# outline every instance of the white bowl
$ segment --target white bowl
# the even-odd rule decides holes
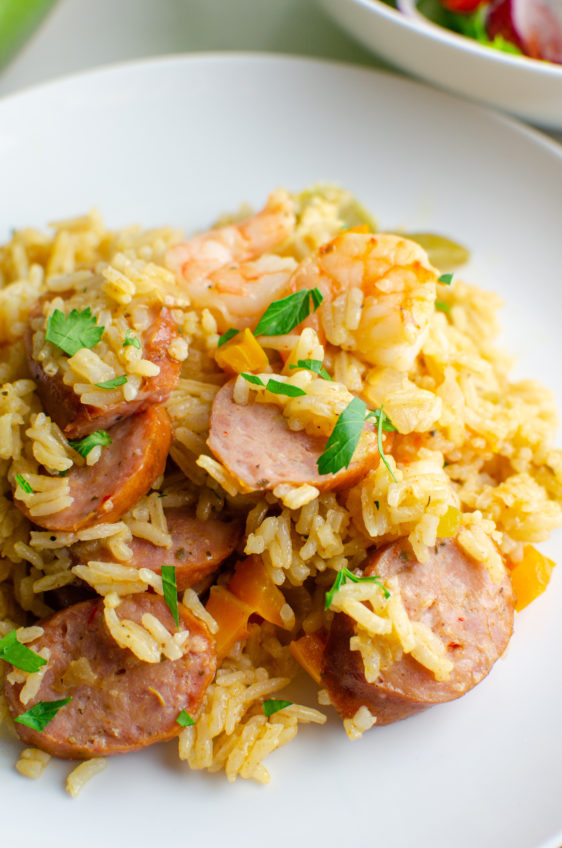
[[[502,109],[544,127],[562,130],[562,66],[502,52],[482,46],[473,40],[418,18],[409,18],[379,0],[318,0],[332,17],[371,50],[396,67],[415,75],[439,87]]]

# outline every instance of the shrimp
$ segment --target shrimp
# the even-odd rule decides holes
[[[291,281],[291,291],[319,287],[324,300],[317,313],[306,321],[331,343],[356,352],[370,364],[406,371],[410,368],[428,332],[430,319],[433,314],[438,272],[430,263],[424,250],[417,244],[399,236],[345,231],[325,244],[300,264]]]
[[[280,190],[270,195],[264,209],[244,221],[205,232],[169,249],[165,258],[165,265],[175,273],[179,283],[186,292],[195,308],[208,308],[216,316],[220,331],[232,326],[238,329],[255,326],[266,307],[273,301],[289,293],[290,278],[297,264],[294,259],[267,252],[280,245],[294,232],[296,221],[294,202],[286,191]]]

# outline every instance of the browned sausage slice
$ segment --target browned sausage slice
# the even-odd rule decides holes
[[[366,705],[377,718],[377,725],[385,725],[404,718],[435,704],[460,697],[487,675],[494,663],[506,648],[513,629],[513,595],[509,578],[505,577],[501,584],[494,584],[484,566],[470,559],[454,541],[440,542],[427,563],[419,564],[406,540],[400,540],[375,555],[365,570],[365,574],[378,574],[384,579],[395,575],[398,579],[403,602],[410,618],[427,624],[447,647],[447,656],[454,666],[448,680],[437,682],[433,674],[408,655],[382,672],[376,682],[368,683],[365,678],[360,653],[349,649],[349,639],[354,634],[353,621],[340,612],[334,616],[325,653],[324,681],[333,703],[344,718],[353,716],[360,706]]]
[[[323,491],[352,485],[378,463],[379,457],[375,435],[370,425],[366,425],[363,437],[348,468],[334,474],[320,475],[316,464],[326,445],[327,439],[290,430],[279,408],[271,404],[251,403],[244,405],[236,404],[233,398],[234,381],[230,381],[219,390],[213,403],[208,444],[213,453],[238,480],[249,490],[271,490],[280,484],[311,484]]]
[[[154,406],[144,412],[126,419],[110,430],[111,444],[103,448],[101,457],[94,466],[73,466],[67,476],[73,503],[61,511],[41,516],[32,516],[23,502],[16,497],[13,502],[32,522],[46,529],[74,532],[101,522],[111,522],[119,520],[149,489],[154,480],[163,472],[172,438],[172,425],[164,406]]]
[[[41,733],[20,723],[15,724],[19,735],[24,742],[61,758],[88,758],[132,751],[175,736],[182,730],[176,719],[183,709],[192,717],[200,708],[205,692],[215,673],[216,661],[214,642],[203,623],[180,604],[180,628],[190,630],[187,650],[181,658],[173,661],[164,658],[158,663],[142,662],[131,651],[119,647],[112,638],[105,624],[102,601],[98,599],[74,605],[40,623],[45,632],[33,645],[34,649],[50,648],[51,656],[37,695],[24,706],[19,699],[21,684],[5,684],[5,694],[12,717],[16,717],[40,701],[59,700],[70,696],[72,700],[62,708]],[[152,613],[173,634],[176,628],[171,614],[163,599],[155,595],[146,593],[127,597],[118,608],[118,617],[140,623],[143,613]],[[79,659],[83,666],[78,676],[70,665]],[[84,674],[84,658],[87,662]]]
[[[159,366],[161,372],[155,377],[145,378],[135,399],[103,407],[83,405],[71,386],[65,385],[59,373],[53,377],[46,375],[41,364],[32,357],[33,342],[31,329],[26,332],[25,339],[28,363],[45,411],[59,426],[67,438],[78,439],[99,429],[108,429],[124,418],[167,400],[178,381],[182,363],[171,358],[168,352],[171,342],[178,337],[177,327],[167,307],[153,311],[154,315],[152,323],[142,336],[142,353],[144,358]]]
[[[165,512],[169,531],[172,538],[172,546],[168,549],[154,545],[150,542],[139,538],[134,538],[129,544],[133,551],[133,559],[126,564],[139,568],[148,568],[160,574],[162,565],[175,566],[177,588],[181,591],[196,584],[215,571],[218,567],[235,549],[241,537],[243,528],[238,520],[224,521],[217,519],[199,520],[191,507],[168,508]],[[106,548],[98,542],[87,542],[76,545],[76,552],[82,561],[94,560],[106,561],[114,559]]]

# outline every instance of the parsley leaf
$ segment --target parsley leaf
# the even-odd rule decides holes
[[[453,273],[444,273],[439,277],[437,281],[442,284],[449,285],[451,285],[453,277]]]
[[[44,729],[56,715],[60,709],[71,701],[71,696],[64,699],[37,703],[26,712],[18,716],[14,720],[38,731],[43,731]]]
[[[0,659],[9,663],[19,669],[29,673],[36,673],[47,661],[18,640],[15,628],[0,640]]]
[[[451,304],[441,300],[436,299],[434,303],[435,309],[446,313],[450,312],[451,308]]]
[[[342,411],[327,442],[323,452],[317,461],[317,466],[320,474],[335,473],[343,468],[347,468],[350,464],[361,435],[366,413],[366,404],[355,396],[347,407]]]
[[[325,380],[332,381],[332,378],[323,365],[322,360],[310,359],[303,360],[298,360],[296,365],[291,363],[290,369],[297,369],[297,368],[309,370],[317,374]]]
[[[169,566],[163,565],[161,569],[161,573],[163,588],[164,599],[174,619],[177,628],[179,629],[179,623],[178,600],[177,587],[175,571],[175,566]]]
[[[194,719],[188,714],[186,710],[182,709],[178,716],[177,715],[176,722],[182,727],[186,727],[193,726],[195,723]]]
[[[321,292],[317,288],[301,290],[282,299],[272,302],[261,317],[253,335],[282,335],[289,332],[297,326],[319,307],[323,299]]]
[[[270,379],[266,386],[267,391],[275,394],[288,396],[289,397],[294,397],[306,395],[306,391],[299,387],[280,381],[274,379]]]
[[[103,430],[98,430],[79,440],[68,440],[68,444],[83,457],[86,458],[93,448],[97,446],[106,446],[110,444],[112,440],[107,432]]]
[[[20,474],[16,474],[15,479],[18,486],[26,493],[31,494],[35,492],[29,482]]]
[[[240,377],[241,376],[249,383],[263,387],[266,385],[258,376],[252,374],[246,373],[240,373]]]
[[[385,432],[396,432],[396,427],[392,423],[389,417],[384,412],[382,409],[383,408],[370,411],[366,414],[366,420],[372,417],[375,417],[375,422],[378,427],[379,420],[382,415],[382,430]]]
[[[335,595],[346,582],[361,583],[375,583],[382,589],[385,599],[390,598],[390,592],[384,585],[380,576],[369,576],[359,577],[344,566],[337,574],[332,586],[325,596],[325,610],[329,609],[333,601]]]
[[[262,704],[264,716],[268,717],[285,708],[292,705],[292,702],[286,700],[278,699],[266,699]]]
[[[381,406],[378,421],[377,436],[378,448],[381,459],[385,465],[391,477],[394,482],[398,482],[388,462],[384,453],[382,442],[382,432],[383,428],[384,412],[382,404]]]
[[[232,338],[238,334],[239,330],[233,328],[229,328],[223,334],[219,336],[217,346],[220,347],[230,340]]]
[[[125,375],[120,375],[120,376],[98,384],[95,384],[97,387],[105,389],[113,389],[122,385],[126,384],[128,381],[128,377]]]
[[[123,347],[132,346],[140,350],[141,348],[141,344],[139,339],[131,333],[130,329],[127,329],[125,338],[123,342]]]
[[[45,340],[54,344],[70,356],[74,356],[81,348],[92,348],[100,341],[105,328],[97,325],[97,317],[92,316],[90,306],[79,312],[74,308],[66,318],[62,311],[55,309],[48,319]]]

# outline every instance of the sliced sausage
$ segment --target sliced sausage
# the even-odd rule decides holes
[[[126,564],[139,568],[148,568],[160,574],[162,565],[174,566],[178,590],[183,590],[196,584],[215,571],[218,567],[235,549],[241,537],[243,529],[241,522],[236,520],[224,521],[217,519],[201,520],[197,518],[193,509],[184,507],[166,509],[165,513],[172,544],[169,549],[153,545],[151,542],[135,537],[129,544],[133,552],[133,558]],[[113,557],[102,542],[85,542],[75,546],[75,553],[83,560],[112,561]]]
[[[446,646],[448,659],[454,664],[448,680],[438,682],[432,673],[407,654],[380,674],[375,682],[367,683],[360,653],[349,649],[349,638],[354,635],[353,620],[340,612],[335,615],[329,635],[325,656],[323,679],[333,703],[344,718],[353,716],[360,706],[366,705],[377,718],[377,725],[384,725],[407,717],[437,703],[444,702],[460,697],[487,675],[494,663],[506,648],[513,629],[514,598],[508,576],[498,585],[493,582],[484,566],[468,557],[454,541],[439,542],[427,563],[418,563],[407,541],[400,540],[375,555],[365,570],[366,574],[378,574],[383,580],[397,576],[403,601],[410,619],[426,623]]]
[[[33,358],[33,334],[30,327],[26,333],[25,342],[29,366],[45,411],[60,427],[66,438],[78,439],[99,429],[107,430],[119,421],[152,405],[163,403],[177,384],[182,364],[171,358],[168,352],[171,342],[178,337],[177,326],[167,308],[153,309],[153,321],[142,337],[142,353],[144,358],[159,366],[160,372],[155,377],[145,378],[135,399],[101,407],[83,405],[71,386],[65,384],[60,374],[51,377],[45,373],[41,364]]]
[[[73,466],[67,476],[73,502],[63,510],[48,515],[32,516],[23,502],[16,497],[13,502],[32,522],[46,529],[74,532],[97,523],[118,521],[149,489],[152,483],[163,472],[172,438],[172,425],[164,406],[154,406],[144,412],[126,419],[110,430],[111,444],[103,448],[100,459],[92,466]]]
[[[214,454],[248,491],[271,490],[282,483],[298,485],[308,483],[324,491],[353,485],[379,462],[377,440],[371,424],[366,423],[362,439],[348,468],[333,474],[320,475],[316,462],[324,451],[327,439],[298,431],[291,431],[279,408],[275,405],[251,402],[246,405],[236,404],[233,398],[234,379],[219,390],[213,403],[208,444]]]
[[[24,706],[18,699],[22,684],[5,683],[5,695],[13,719],[37,703],[71,697],[41,733],[17,722],[15,726],[20,737],[26,744],[35,746],[55,756],[65,758],[88,758],[132,751],[175,736],[182,730],[176,719],[182,710],[195,717],[217,668],[214,643],[204,624],[180,604],[180,628],[189,630],[187,649],[182,658],[172,661],[164,658],[158,663],[143,662],[127,649],[118,647],[105,625],[102,600],[85,601],[57,613],[41,623],[45,633],[32,644],[36,650],[46,647],[50,650],[50,658],[37,695]],[[176,629],[173,618],[163,599],[150,593],[125,598],[117,609],[119,618],[140,623],[143,613],[152,613],[173,634]],[[82,667],[78,675],[70,664],[79,660]]]

